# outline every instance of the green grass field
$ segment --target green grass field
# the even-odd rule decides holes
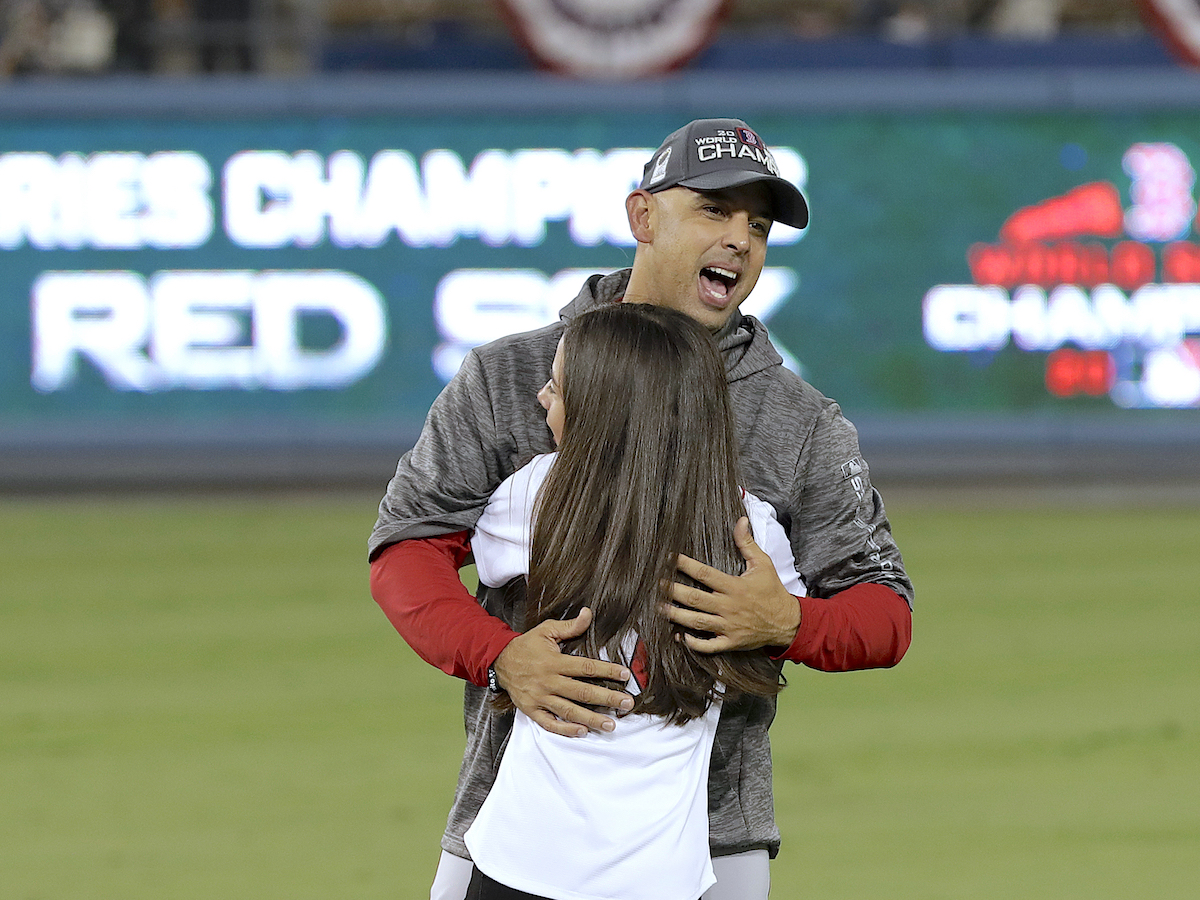
[[[5,900],[338,900],[425,897],[462,747],[458,684],[416,659],[368,597],[364,554],[376,497],[248,498],[0,500],[0,895]],[[889,499],[889,512],[918,590],[914,646],[895,671],[827,675],[794,668],[775,728],[776,806],[785,844],[773,870],[775,898],[1184,899],[1200,895],[1200,508],[1111,504],[954,504],[905,495]]]

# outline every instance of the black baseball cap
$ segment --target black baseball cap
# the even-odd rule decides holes
[[[796,228],[808,226],[809,212],[805,198],[796,186],[779,175],[776,161],[759,136],[741,119],[696,119],[669,135],[645,166],[640,188],[652,193],[679,186],[699,191],[719,190],[759,182],[765,183],[771,192],[774,220]]]

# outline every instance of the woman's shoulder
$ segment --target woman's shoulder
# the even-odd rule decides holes
[[[540,486],[553,461],[554,454],[539,455],[503,481],[491,497],[476,526],[471,540],[480,581],[491,586],[500,586],[518,575],[527,574],[533,509]]]
[[[476,531],[488,531],[501,522],[521,521],[530,518],[537,492],[547,475],[555,457],[554,452],[536,456],[504,480],[492,494],[476,526]]]
[[[530,489],[536,492],[548,474],[555,458],[557,453],[552,452],[535,456],[501,483],[495,494],[506,492],[511,495],[522,495]]]

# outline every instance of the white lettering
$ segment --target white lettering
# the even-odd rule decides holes
[[[624,203],[625,197],[639,185],[641,177],[641,166],[650,152],[635,148],[619,148],[600,154],[594,150],[580,150],[576,152],[574,166],[574,184],[571,191],[570,234],[575,243],[582,246],[594,246],[606,242],[615,246],[632,246],[636,243],[631,235]]]
[[[339,151],[330,157],[327,164],[319,154],[304,150],[292,157],[289,183],[292,242],[302,247],[313,247],[325,239],[327,221],[335,243],[344,246],[350,245],[349,236],[354,230],[363,183],[363,165],[361,157],[351,151]]]
[[[423,209],[429,224],[431,242],[437,246],[450,246],[459,236],[476,237],[492,247],[508,243],[511,238],[508,211],[513,203],[509,159],[507,154],[492,149],[477,155],[468,172],[458,154],[448,150],[432,150],[422,159],[422,173],[427,201]]]
[[[1101,284],[1094,288],[1091,294],[1093,315],[1101,336],[1098,341],[1098,347],[1115,347],[1124,335],[1133,333],[1136,326],[1136,316],[1123,291],[1111,284]]]
[[[35,281],[32,291],[32,386],[45,393],[61,390],[73,383],[77,375],[77,362],[80,357],[88,358],[111,386],[119,390],[150,391],[159,385],[158,373],[143,351],[149,332],[149,304],[144,280],[133,272],[45,272]]]
[[[957,285],[937,285],[927,293],[923,302],[923,327],[927,343],[935,349],[943,351],[994,350],[1002,348],[1009,339],[1009,317],[1007,293],[1001,288],[993,286]]]
[[[307,388],[341,388],[353,384],[372,371],[383,355],[387,337],[387,322],[382,298],[372,284],[351,273],[336,271],[279,271],[261,273],[254,281],[252,296],[259,378],[263,386],[281,390],[295,390]],[[323,349],[307,348],[300,343],[299,324],[304,316],[330,316],[338,326],[340,337],[331,347]]]
[[[368,374],[381,359],[388,335],[383,300],[374,287],[352,273],[333,271],[163,271],[147,280],[132,272],[48,272],[39,277],[33,288],[33,386],[44,393],[67,389],[77,380],[79,359],[86,358],[114,389],[128,391],[229,388],[290,390],[346,387]],[[329,347],[308,347],[302,341],[302,325],[309,317],[334,321],[338,336]]]
[[[1140,385],[1143,399],[1151,405],[1159,407],[1185,407],[1200,406],[1200,357],[1184,344],[1171,348],[1158,349],[1148,352],[1143,362],[1143,376]]]
[[[418,163],[403,150],[379,150],[367,164],[354,152],[340,149],[326,160],[310,150],[291,155],[278,151],[258,150],[238,152],[226,162],[223,177],[225,229],[232,242],[247,248],[312,247],[327,239],[339,247],[379,247],[393,235],[411,247],[448,247],[460,238],[475,238],[490,246],[537,246],[544,241],[549,223],[566,222],[573,240],[583,246],[633,246],[624,205],[625,196],[640,182],[643,162],[652,151],[635,148],[617,148],[604,153],[586,148],[574,152],[552,149],[484,150],[467,167],[459,155],[447,149],[430,150]],[[712,153],[748,155],[800,186],[808,176],[803,159],[791,148],[777,148],[775,154],[737,142],[704,145]],[[804,233],[779,224],[772,229],[771,244],[794,244]]]
[[[51,249],[57,246],[56,212],[58,205],[56,182],[58,164],[51,155],[44,153],[8,153],[0,156],[0,194],[5,200],[0,206],[0,245],[7,249],[17,248],[24,241],[39,249]]]
[[[228,159],[223,174],[223,195],[226,231],[231,240],[243,247],[276,248],[292,244],[310,248],[325,239],[327,228],[338,246],[376,246],[383,241],[392,224],[390,214],[384,213],[383,228],[371,220],[371,213],[383,213],[388,206],[373,195],[379,191],[378,179],[368,187],[367,200],[363,201],[363,160],[351,151],[338,151],[327,162],[318,154],[304,150],[292,156],[276,151],[243,151]],[[364,211],[362,207],[373,201],[375,205]]]
[[[482,270],[469,269],[452,271],[442,278],[437,287],[434,302],[434,318],[443,340],[434,350],[433,369],[446,382],[458,369],[467,352],[474,347],[504,335],[537,329],[553,322],[557,315],[557,306],[548,305],[547,277],[537,270]]]
[[[290,196],[290,158],[282,152],[268,151],[243,151],[232,156],[226,163],[223,174],[223,202],[225,230],[232,242],[244,247],[261,248],[281,247],[291,242],[294,232],[288,219],[289,213],[287,201]]]
[[[376,247],[382,245],[394,230],[408,246],[420,247],[429,246],[427,224],[431,218],[421,187],[416,165],[411,155],[402,151],[386,150],[378,153],[372,158],[368,172],[364,198],[361,205],[358,231],[361,246]]]
[[[252,285],[255,275],[253,271],[171,271],[158,273],[151,278],[152,313],[154,325],[150,340],[150,354],[172,386],[200,390],[231,387],[246,389],[258,386],[250,317]]]
[[[731,144],[722,144],[703,144],[697,148],[697,153],[699,161],[708,162],[717,159],[723,156],[736,157],[736,148]]]
[[[214,217],[210,194],[212,175],[207,163],[200,155],[190,152],[163,151],[149,155],[141,168],[140,177],[145,203],[145,210],[141,231],[144,242],[150,246],[162,249],[187,249],[202,246],[211,237]]]
[[[1200,284],[1160,284],[1152,283],[1139,288],[1130,298],[1133,309],[1133,318],[1136,331],[1131,337],[1147,347],[1177,345],[1187,333],[1200,333]]]
[[[571,194],[574,186],[573,157],[562,150],[521,150],[513,155],[512,177],[514,206],[513,213],[513,240],[520,246],[535,246],[544,242],[546,222],[566,220],[571,210]]]
[[[138,223],[140,213],[139,182],[138,177],[143,157],[133,153],[107,153],[98,155],[90,162],[88,174],[90,230],[95,246],[105,249],[135,249],[141,245]]]
[[[1001,349],[1011,339],[1021,350],[1045,352],[1071,343],[1083,349],[1109,349],[1126,340],[1147,348],[1175,346],[1188,335],[1200,334],[1200,284],[1151,284],[1138,288],[1128,297],[1114,285],[1099,285],[1089,293],[1077,285],[1059,285],[1047,296],[1044,289],[1030,284],[1018,287],[1011,296],[1001,287],[972,285],[937,285],[926,294],[923,305],[923,324],[926,341],[934,349],[950,352]]]
[[[510,334],[544,327],[558,320],[560,310],[574,299],[585,279],[596,273],[596,269],[565,269],[549,277],[540,271],[531,269],[508,270],[463,269],[449,272],[439,282],[434,299],[434,316],[442,341],[433,352],[433,369],[443,381],[449,381],[473,347]],[[764,268],[752,294],[741,306],[743,311],[765,322],[783,305],[797,286],[799,279],[793,269],[776,267]],[[799,373],[799,362],[777,342],[776,347],[783,357],[785,366]]]
[[[1022,349],[1028,351],[1046,351],[1071,343],[1083,347],[1100,349],[1113,346],[1119,336],[1105,327],[1105,319],[1095,313],[1086,289],[1075,285],[1060,285],[1051,292],[1048,301],[1044,289],[1026,284],[1014,292],[1011,309],[1013,341]],[[1110,292],[1104,292],[1106,314],[1111,317],[1115,313],[1114,298]]]
[[[71,152],[57,158],[45,153],[0,153],[0,195],[6,200],[0,207],[0,248],[15,249],[25,242],[37,249],[76,249],[91,247],[102,249],[189,248],[201,246],[211,236],[213,217],[210,195],[211,173],[203,157],[187,151],[163,151],[146,156],[135,152],[102,152],[86,157]]]
[[[652,151],[640,148],[616,148],[603,152],[586,148],[570,153],[562,149],[484,150],[467,167],[459,155],[447,149],[430,150],[418,165],[405,150],[380,150],[368,162],[351,150],[337,150],[327,158],[312,151],[247,150],[233,154],[223,166],[221,194],[224,232],[235,245],[248,248],[313,247],[327,239],[337,247],[379,247],[393,235],[410,247],[449,246],[460,238],[475,238],[490,246],[541,244],[549,222],[567,222],[572,239],[582,246],[632,246],[623,198],[640,182],[643,163]],[[39,152],[0,153],[0,249],[14,249],[25,243],[37,249],[198,248],[211,237],[214,224],[211,169],[200,155],[185,151],[160,151],[147,156],[135,152],[68,153],[58,157]],[[804,159],[791,148],[774,148],[774,154],[733,140],[704,145],[713,153],[749,155],[802,188],[808,177]],[[804,232],[776,224],[770,236],[772,245],[796,243]]]

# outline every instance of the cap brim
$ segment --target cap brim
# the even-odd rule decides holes
[[[765,183],[770,190],[775,221],[797,228],[805,228],[809,221],[809,210],[803,194],[788,180],[772,175],[741,171],[719,171],[701,175],[678,182],[680,186],[702,191],[721,190],[758,182]]]

